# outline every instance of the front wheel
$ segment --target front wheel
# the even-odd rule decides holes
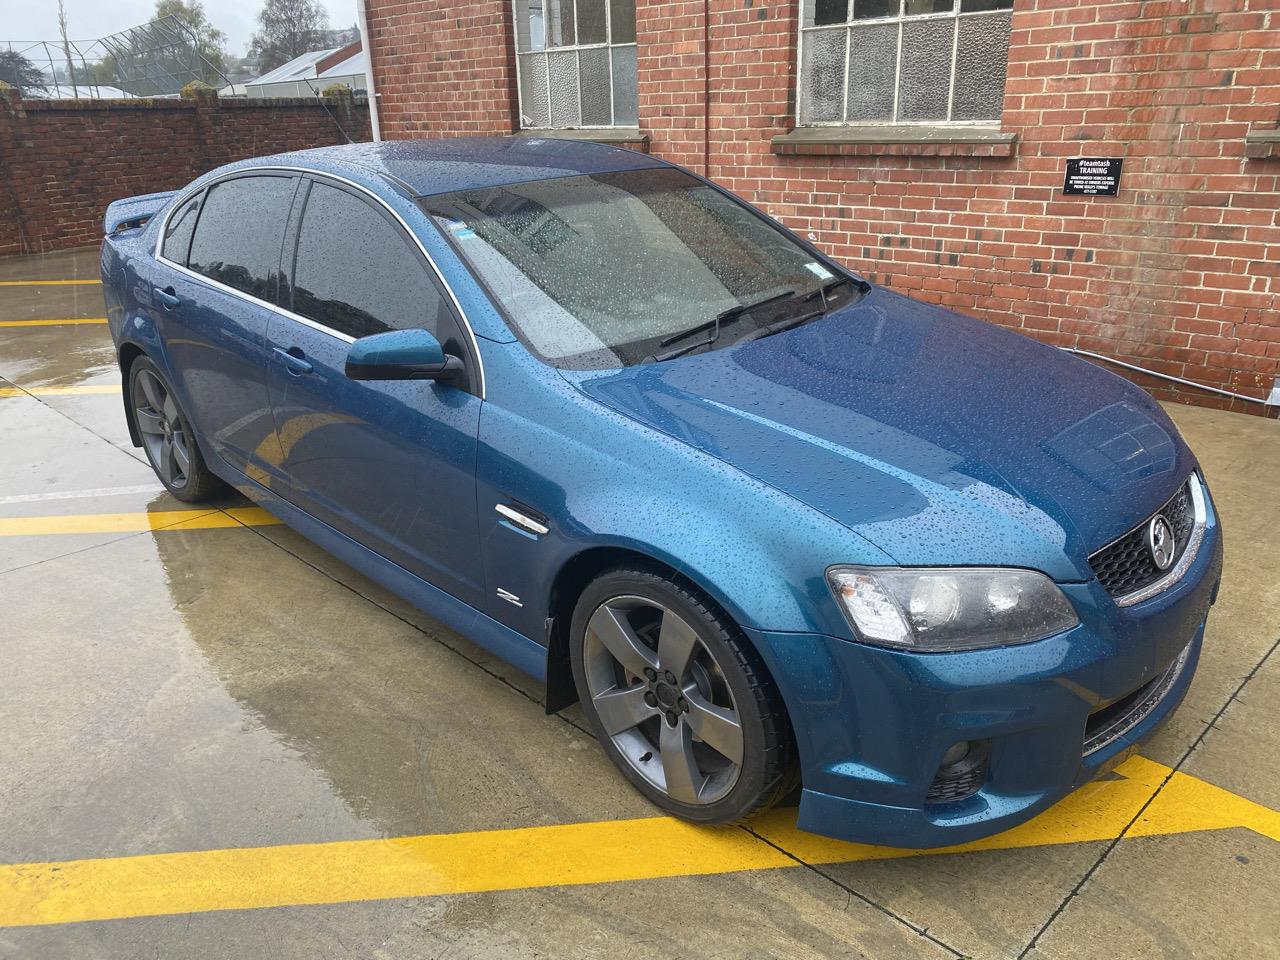
[[[184,502],[201,502],[224,489],[222,481],[210,471],[204,462],[186,416],[159,369],[146,357],[138,357],[130,367],[130,413],[145,452],[159,479],[171,495]]]
[[[690,587],[648,571],[627,569],[610,572],[592,583],[579,600],[573,617],[571,655],[575,680],[584,711],[606,753],[639,791],[664,810],[697,823],[727,823],[746,818],[774,804],[793,783],[794,750],[789,722],[775,686],[741,632],[702,594]]]

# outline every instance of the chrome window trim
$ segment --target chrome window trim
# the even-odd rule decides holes
[[[1194,470],[1187,481],[1192,501],[1194,522],[1188,542],[1176,564],[1161,578],[1138,590],[1116,598],[1116,604],[1121,607],[1128,607],[1156,596],[1175,584],[1184,577],[1195,560],[1203,541],[1207,523],[1207,510],[1203,486],[1198,474]],[[1150,523],[1150,518],[1143,523]],[[1123,536],[1128,536],[1132,530]]]
[[[334,329],[214,280],[162,256],[162,245],[170,217],[195,194],[223,181],[265,172],[285,173],[331,180],[354,189],[371,198],[393,217],[421,253],[435,274],[453,306],[469,339],[476,362],[478,395],[479,400],[486,399],[487,389],[483,360],[474,330],[454,291],[421,240],[400,214],[378,195],[367,187],[339,175],[308,168],[283,165],[264,165],[230,171],[203,182],[189,190],[172,203],[159,223],[153,258],[193,278],[292,320],[345,342],[352,343],[355,339]]]

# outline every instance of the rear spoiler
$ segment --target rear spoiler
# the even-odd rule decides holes
[[[107,207],[104,218],[104,233],[109,236],[128,230],[144,227],[152,217],[163,210],[171,199],[177,195],[177,191],[167,191],[125,198],[113,202]]]

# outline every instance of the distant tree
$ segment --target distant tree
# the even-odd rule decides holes
[[[156,0],[154,19],[172,16],[188,29],[194,37],[197,50],[220,74],[225,74],[227,65],[226,35],[211,24],[207,18],[200,0]],[[221,84],[221,78],[210,77],[205,79]]]
[[[266,0],[257,17],[260,29],[252,38],[249,51],[251,57],[257,57],[260,74],[267,72],[306,52],[327,48],[328,14],[318,0]]]
[[[4,83],[23,91],[30,90],[42,92],[46,90],[45,76],[32,61],[16,51],[6,50],[0,52],[0,82]]]
[[[68,27],[64,4],[64,0],[57,0],[57,19],[67,71],[67,78],[71,82],[73,96],[78,96],[78,90],[74,66],[72,60],[68,35]]]

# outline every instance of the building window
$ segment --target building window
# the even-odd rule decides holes
[[[637,123],[637,80],[635,0],[513,0],[516,28],[517,67],[522,128],[531,129],[558,129],[582,127],[633,126]]]
[[[976,123],[1000,120],[1008,55],[1011,0],[802,0],[802,24],[800,35],[799,124]]]

